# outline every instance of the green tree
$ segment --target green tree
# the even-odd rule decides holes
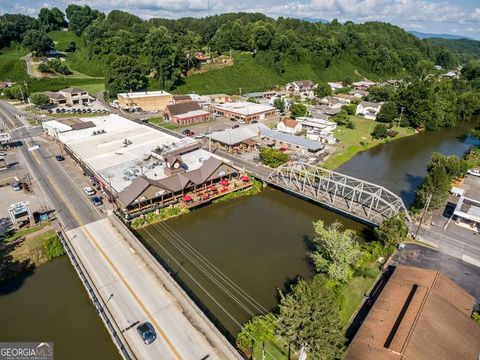
[[[307,113],[307,108],[304,104],[298,103],[292,103],[290,106],[290,111],[291,115],[293,118],[297,117],[301,117],[306,115]]]
[[[311,359],[341,359],[345,349],[344,345],[345,339],[343,328],[338,315],[338,307],[333,289],[327,285],[326,278],[318,275],[309,281],[301,280],[291,288],[291,292],[287,296],[280,292],[280,299],[278,320],[281,330],[279,334],[288,342],[293,344],[297,351],[303,346]]]
[[[57,235],[54,236],[45,240],[43,245],[44,245],[45,252],[48,259],[51,260],[64,254],[64,249],[62,244],[60,240]]]
[[[327,96],[330,96],[332,93],[331,87],[326,83],[318,83],[316,89],[315,87],[314,92],[315,96],[320,97],[318,98],[323,98]]]
[[[355,239],[356,235],[354,231],[349,229],[342,231],[342,227],[341,223],[337,221],[326,227],[323,221],[319,220],[314,223],[314,229],[315,235],[313,241],[315,249],[311,254],[315,267],[317,271],[326,275],[335,281],[344,282],[348,281],[354,273],[354,269],[357,262],[361,255],[361,251],[359,246]]]
[[[340,108],[343,110],[350,116],[355,115],[356,111],[357,105],[353,104],[348,104],[350,105],[344,105]]]
[[[459,119],[463,121],[469,120],[473,114],[480,111],[480,94],[471,91],[460,94],[458,97],[457,103]]]
[[[332,120],[336,122],[338,124],[346,127],[350,129],[354,129],[355,128],[355,124],[348,114],[346,110],[344,108],[332,117]]]
[[[53,40],[44,32],[39,30],[28,30],[24,35],[22,45],[29,49],[31,51],[39,55],[43,54],[48,51],[54,48]]]
[[[388,129],[387,125],[383,124],[377,124],[374,128],[371,134],[371,136],[375,139],[382,139],[387,137],[388,135]]]
[[[80,36],[87,27],[96,19],[104,15],[99,12],[99,11],[91,9],[89,6],[82,6],[71,4],[66,8],[66,15],[69,21],[68,25],[70,30],[74,32]]]
[[[38,16],[38,21],[41,27],[45,32],[56,31],[60,30],[66,25],[65,16],[63,12],[56,7],[51,8],[53,9],[43,8],[41,9]]]
[[[155,70],[156,76],[161,82],[162,87],[165,89],[168,82],[174,82],[179,74],[175,68],[176,50],[173,44],[173,40],[168,31],[164,26],[159,28],[152,28],[149,32],[145,39],[144,48],[144,52],[151,68]]]
[[[51,72],[51,68],[49,67],[47,63],[43,62],[38,65],[38,71],[42,72],[43,73]]]
[[[278,97],[276,97],[273,104],[279,111],[283,113],[285,110],[285,106],[286,108],[285,102],[282,98]]]
[[[391,244],[396,245],[406,240],[407,238],[409,230],[405,222],[404,215],[398,214],[384,220],[381,225],[374,230],[377,239],[385,245],[389,245]]]
[[[137,60],[125,55],[116,58],[108,67],[106,73],[105,87],[108,97],[112,98],[120,92],[125,92],[134,91],[146,88],[147,80],[142,69]]]
[[[266,165],[274,168],[278,167],[282,165],[288,161],[288,155],[283,152],[279,150],[267,147],[264,147],[260,149],[259,156],[261,162]]]
[[[275,317],[271,314],[254,316],[253,318],[243,325],[237,337],[236,342],[240,349],[247,355],[255,343],[262,345],[262,359],[265,359],[265,342],[275,340]]]
[[[387,101],[387,102],[383,104],[381,108],[379,113],[376,118],[376,121],[386,123],[390,123],[394,121],[397,117],[398,113],[396,105],[393,101]]]
[[[77,50],[76,43],[72,41],[72,42],[69,43],[65,49],[66,52],[75,52]]]
[[[436,56],[436,64],[441,66],[445,69],[450,69],[454,67],[454,66],[458,64],[458,61],[456,57],[450,50],[446,49],[441,49]]]
[[[30,97],[30,102],[36,106],[43,106],[49,104],[49,98],[46,94],[42,93],[33,93]]]

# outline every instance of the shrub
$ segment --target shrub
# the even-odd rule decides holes
[[[259,156],[260,160],[263,164],[273,167],[278,167],[282,165],[288,161],[288,155],[279,150],[271,148],[265,147],[260,150]]]
[[[43,73],[46,73],[51,72],[51,68],[45,63],[43,62],[38,65],[38,70]]]
[[[35,93],[31,95],[30,98],[31,103],[35,105],[36,106],[43,106],[49,104],[49,98],[46,94],[42,93]]]
[[[382,139],[387,137],[388,135],[388,128],[386,125],[382,124],[377,124],[373,130],[371,134],[371,136],[375,139]]]
[[[50,238],[49,238],[44,241],[44,245],[45,253],[48,259],[51,260],[64,254],[64,249],[62,244],[58,236],[56,235]]]

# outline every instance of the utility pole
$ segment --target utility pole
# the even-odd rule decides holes
[[[421,215],[419,223],[414,235],[413,238],[416,239],[425,215],[428,210],[429,205],[431,201],[432,195],[433,194],[429,194],[423,210]]]
[[[402,106],[401,108],[401,112],[398,124],[398,128],[400,128],[400,125],[403,117],[403,113],[405,108]]]

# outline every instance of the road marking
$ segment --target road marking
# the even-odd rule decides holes
[[[174,345],[143,303],[138,297],[107,255],[102,249],[86,226],[80,226],[79,228],[93,243],[97,249],[102,255],[113,270],[130,293],[134,299],[147,316],[148,319],[154,324],[161,336],[177,359],[183,359]],[[49,172],[44,173],[59,195],[76,220],[81,224],[83,224],[77,212],[69,203],[62,192],[51,178]],[[35,159],[40,166],[41,164],[36,153],[32,153]]]

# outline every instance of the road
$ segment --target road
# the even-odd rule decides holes
[[[0,100],[0,116],[6,125],[11,128],[12,139],[21,139],[24,145],[20,149],[20,153],[35,183],[43,190],[46,203],[55,211],[80,259],[87,270],[102,298],[114,315],[115,321],[123,329],[122,334],[137,359],[224,359],[241,359],[239,354],[218,331],[159,264],[148,257],[148,253],[133,235],[122,225],[115,230],[106,212],[94,207],[81,189],[87,182],[80,169],[76,169],[69,158],[60,163],[54,158],[59,151],[57,146],[43,136],[40,128],[27,126],[15,116],[20,112]],[[148,321],[154,325],[158,339],[147,347],[136,332],[135,324]],[[38,149],[29,151],[33,145],[39,145]]]

